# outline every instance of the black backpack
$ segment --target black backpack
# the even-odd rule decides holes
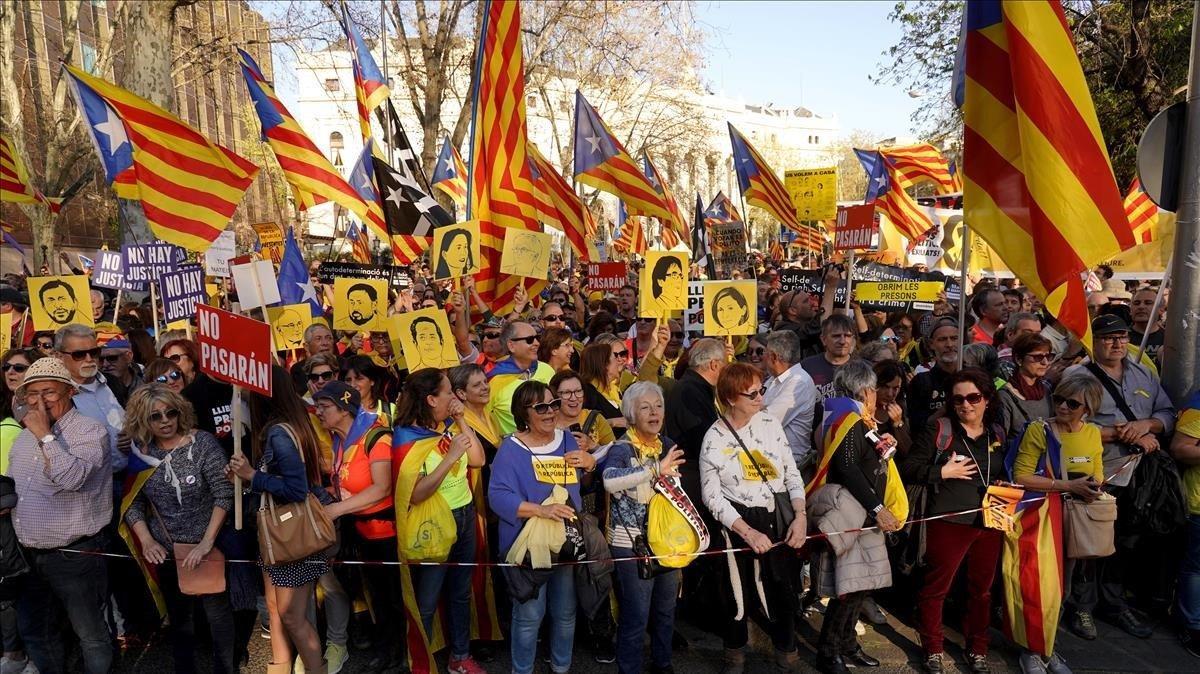
[[[1143,455],[1127,487],[1118,494],[1118,515],[1122,530],[1142,532],[1161,535],[1173,533],[1186,523],[1188,511],[1179,472],[1174,460],[1165,451],[1161,450]]]

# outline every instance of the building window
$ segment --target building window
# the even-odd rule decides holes
[[[335,78],[328,78],[324,80],[324,87],[326,91],[332,91],[330,92],[340,91],[340,83],[339,79]]]
[[[81,52],[83,69],[90,74],[99,74],[95,71],[97,54],[95,47],[86,43],[82,43],[82,48]]]
[[[335,131],[330,134],[329,146],[331,150],[340,150],[344,148],[344,142],[343,135],[339,132]]]
[[[814,144],[819,144],[820,142],[820,138],[819,136],[815,136],[814,139]]]

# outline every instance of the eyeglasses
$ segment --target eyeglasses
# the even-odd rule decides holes
[[[101,356],[100,360],[105,363],[114,363],[120,360],[123,354],[111,354],[107,355]]]
[[[30,366],[26,364],[8,363],[0,367],[3,372],[14,371],[19,374],[27,371]]]
[[[629,351],[627,349],[619,351],[612,351],[612,357],[621,360],[627,359]]]
[[[1115,344],[1125,343],[1129,341],[1129,335],[1126,333],[1118,333],[1116,334],[1111,334],[1098,336],[1099,341]]]
[[[166,358],[177,364],[182,358],[186,357],[186,354],[182,353],[176,353],[175,354],[167,355]]]
[[[524,337],[514,337],[510,338],[510,341],[519,342],[523,342],[527,344],[527,345],[531,345],[539,341],[539,336],[535,334]]]
[[[765,347],[756,347],[754,348],[747,349],[747,353],[752,356],[761,356],[766,352]]]
[[[327,372],[311,373],[307,375],[308,382],[313,382],[322,381],[326,382],[330,381],[334,378],[335,374],[333,371],[325,371]]]
[[[63,395],[60,391],[54,390],[52,391],[27,391],[24,393],[24,397],[27,402],[33,401],[40,398],[46,402],[57,402]]]
[[[1085,405],[1079,400],[1057,395],[1053,395],[1052,398],[1055,407],[1057,407],[1065,404],[1070,411],[1076,411]]]
[[[178,419],[180,415],[180,411],[173,408],[169,408],[163,411],[156,411],[150,414],[149,419],[153,422],[160,422],[166,420],[173,421]]]
[[[562,399],[571,398],[581,398],[585,395],[582,389],[572,390],[563,390],[561,389],[557,391],[557,395]]]
[[[751,400],[756,400],[765,394],[766,390],[765,385],[755,390],[748,392],[739,392],[739,395],[744,396]]]
[[[36,347],[43,350],[49,350],[53,348],[53,341],[40,341],[40,340],[36,342]]]
[[[89,357],[94,360],[98,359],[102,350],[100,347],[95,347],[91,349],[70,351],[70,352],[65,351],[61,352],[68,355],[75,361],[82,361]]]
[[[1024,357],[1034,362],[1047,362],[1051,359],[1051,355],[1048,353],[1030,353]]]
[[[964,404],[977,405],[984,400],[984,394],[977,392],[965,395],[955,395],[951,396],[951,401],[954,406],[960,406]]]
[[[562,322],[564,317],[565,316],[562,314],[543,315],[541,320],[547,322]]]
[[[158,383],[168,383],[168,381],[177,381],[183,377],[182,372],[175,370],[163,375],[156,377],[154,381]]]
[[[648,323],[655,322],[657,319],[654,317],[638,317],[637,320],[639,322]]]
[[[886,343],[890,342],[894,342],[898,343],[901,339],[897,336],[893,335],[885,335],[880,337],[880,341]]]
[[[483,338],[493,340],[499,339],[501,333],[497,332],[483,332]]]
[[[543,415],[552,412],[557,413],[561,408],[561,399],[557,398],[547,402],[534,404],[530,407],[535,413]]]
[[[686,334],[682,331],[672,331],[671,334],[672,338],[677,339],[683,339]]]

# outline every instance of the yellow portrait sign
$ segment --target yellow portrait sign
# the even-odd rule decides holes
[[[444,310],[432,307],[427,309],[395,315],[389,323],[389,335],[393,343],[399,342],[406,363],[410,373],[425,368],[445,368],[457,366],[460,362],[455,345],[454,337]]]
[[[87,277],[79,274],[69,276],[33,277],[28,279],[30,310],[35,330],[55,330],[69,324],[76,323],[90,327],[94,326],[91,300]]]
[[[752,335],[757,332],[757,288],[755,280],[743,280],[739,281],[708,281],[704,283],[704,336],[721,336]]]
[[[479,221],[469,221],[435,228],[431,252],[431,265],[434,272],[433,279],[438,280],[456,278],[477,273],[480,269],[480,230]]]
[[[669,318],[673,313],[687,308],[687,296],[689,261],[688,256],[685,252],[669,251],[647,251],[645,264],[641,271],[639,282],[639,315],[647,317]]]
[[[807,221],[832,219],[837,217],[837,167],[790,170],[785,171],[785,185],[798,218]]]
[[[548,233],[506,228],[504,246],[501,258],[500,271],[506,274],[541,279],[548,279],[553,236]]]
[[[303,348],[303,340],[304,332],[313,321],[311,306],[307,303],[301,303],[267,308],[267,317],[272,328],[275,350],[289,350]]]
[[[386,324],[388,300],[388,281],[384,279],[362,279],[338,277],[334,279],[333,316],[334,329],[357,331],[386,331]]]

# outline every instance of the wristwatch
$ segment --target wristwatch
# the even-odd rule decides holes
[[[872,516],[876,516],[884,509],[884,505],[882,503],[878,505],[872,510]]]
[[[38,440],[39,445],[44,445],[51,441],[55,440],[55,436],[51,432],[40,438]]]

